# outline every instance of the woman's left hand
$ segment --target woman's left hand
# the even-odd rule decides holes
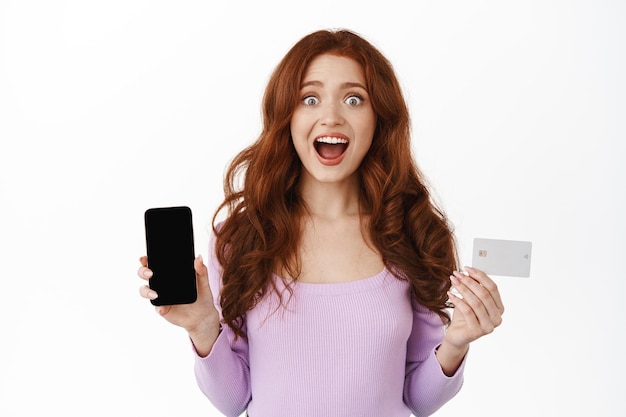
[[[464,349],[473,341],[491,332],[502,323],[502,316],[504,312],[504,308],[497,285],[483,271],[465,266],[468,276],[456,270],[450,278],[453,287],[460,296],[456,295],[451,291],[449,295],[450,301],[455,307],[451,322],[447,329],[444,341],[457,348]]]

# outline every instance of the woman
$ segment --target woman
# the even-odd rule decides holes
[[[199,296],[195,304],[156,307],[163,318],[186,329],[196,352],[196,378],[202,391],[224,415],[237,416],[246,411],[251,417],[300,416],[403,416],[432,414],[456,394],[462,385],[464,361],[471,342],[498,327],[504,309],[496,284],[482,272],[471,268],[459,273],[453,234],[442,212],[433,203],[411,155],[408,111],[392,66],[376,48],[355,33],[343,31],[316,31],[296,43],[276,68],[268,84],[263,101],[264,128],[258,140],[235,158],[227,172],[224,201],[216,213],[207,269],[200,257],[195,261]],[[151,275],[144,257],[138,275],[147,280]],[[145,285],[140,292],[144,298],[154,299],[159,296]],[[227,209],[227,219],[217,224],[217,214]],[[456,307],[452,319],[448,314],[449,303]],[[451,283],[459,295],[450,293]]]

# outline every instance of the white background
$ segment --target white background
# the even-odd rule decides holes
[[[533,266],[529,279],[496,277],[507,307],[503,326],[473,345],[462,392],[440,411],[438,416],[613,416],[626,414],[622,377],[626,369],[621,306],[624,293],[625,177],[626,5],[618,1],[322,1],[302,3],[294,1],[15,1],[0,1],[0,333],[0,415],[29,416],[49,411],[69,416],[150,415],[219,415],[194,385],[191,349],[183,331],[164,322],[138,294],[137,258],[145,252],[142,214],[147,207],[186,204],[194,210],[197,252],[206,254],[207,226],[220,199],[223,170],[230,159],[260,133],[260,98],[272,69],[296,40],[316,29],[346,27],[359,32],[382,50],[395,66],[412,112],[415,156],[456,228],[463,263],[469,263],[474,236],[533,241]]]

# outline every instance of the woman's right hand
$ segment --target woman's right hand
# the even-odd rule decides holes
[[[207,268],[204,264],[201,255],[194,260],[194,267],[196,272],[197,292],[197,300],[191,304],[155,306],[156,312],[173,324],[183,328],[188,332],[199,354],[204,357],[209,353],[219,333],[220,324],[219,319],[219,314],[213,302],[213,296],[209,285],[208,272]],[[143,256],[139,259],[141,265],[137,272],[139,277],[147,281],[152,277],[152,272],[147,265],[147,257]],[[143,285],[139,290],[141,297],[154,301],[159,295],[147,285]]]

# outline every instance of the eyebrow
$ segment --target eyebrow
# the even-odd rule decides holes
[[[358,82],[345,82],[340,85],[340,88],[343,89],[356,88],[354,87],[360,88],[366,91],[367,91],[366,87],[362,84]],[[309,81],[302,84],[301,87],[302,88],[309,86],[323,86],[323,83],[321,81],[311,80],[313,81]]]

